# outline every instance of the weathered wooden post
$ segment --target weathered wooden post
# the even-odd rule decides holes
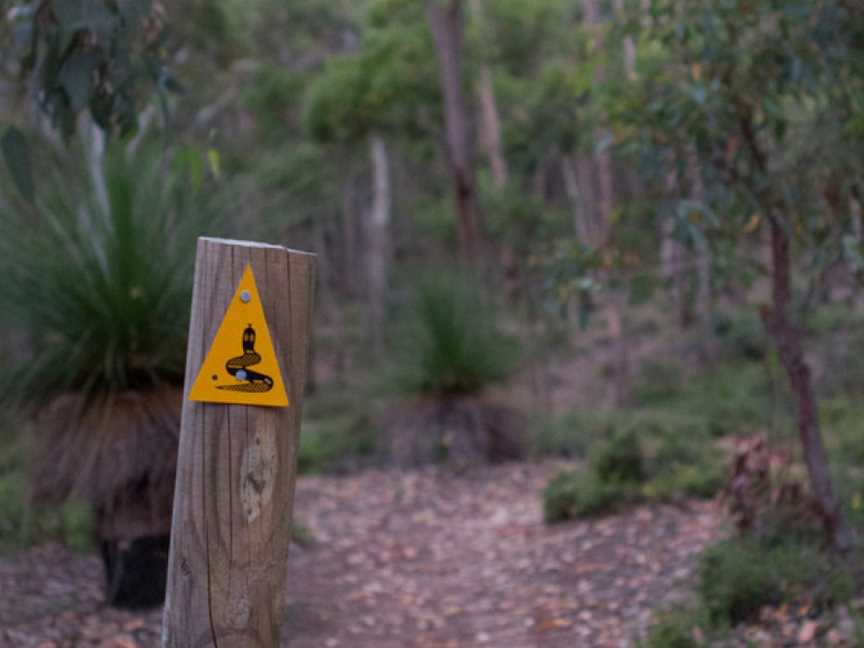
[[[203,238],[198,243],[184,394],[162,645],[169,648],[230,647],[277,647],[291,529],[297,453],[309,346],[315,255],[264,244]]]

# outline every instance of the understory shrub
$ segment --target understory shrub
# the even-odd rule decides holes
[[[722,455],[704,432],[690,426],[687,421],[647,416],[634,419],[607,439],[597,442],[590,451],[587,466],[581,470],[561,472],[551,480],[544,493],[544,509],[546,520],[552,522],[613,511],[621,506],[646,499],[667,500],[684,496],[709,497],[716,493],[723,481]]]
[[[712,625],[716,627],[732,626],[755,618],[762,607],[792,600],[807,595],[820,607],[845,601],[854,594],[855,584],[847,566],[837,562],[813,543],[796,540],[777,540],[770,542],[747,537],[726,540],[708,549],[699,560],[698,594]]]
[[[330,417],[308,419],[304,421],[301,434],[298,461],[298,470],[302,473],[319,473],[349,468],[365,460],[371,459],[378,448],[373,422],[366,416],[355,414],[342,414]]]
[[[508,404],[495,403],[487,398],[486,388],[507,378],[516,369],[520,355],[517,339],[503,332],[493,300],[468,277],[440,271],[425,276],[412,287],[412,295],[394,332],[390,391],[403,397],[382,420],[382,432],[390,459],[398,465],[406,467],[444,461],[462,467],[489,461],[512,460],[524,456],[524,418]]]
[[[400,393],[431,395],[464,395],[475,394],[492,384],[508,377],[516,368],[519,358],[519,349],[516,339],[501,332],[495,308],[488,297],[466,277],[439,272],[425,275],[414,289],[413,296],[397,329],[394,349],[396,362],[393,367],[393,387]]]
[[[309,396],[304,406],[298,461],[298,470],[303,473],[319,473],[349,470],[378,461],[381,448],[375,419],[379,408],[372,404],[369,387],[365,385],[347,384],[322,388]]]
[[[639,648],[698,648],[704,644],[695,638],[693,631],[700,630],[707,625],[704,612],[701,608],[684,608],[661,613],[643,641],[638,644]]]
[[[598,477],[596,473],[590,470],[560,472],[548,484],[544,493],[544,516],[547,522],[556,522],[574,518],[591,516],[611,512],[624,505],[637,499],[638,491],[632,484],[605,481]]]
[[[682,381],[679,389],[673,390],[669,385],[657,387],[651,372],[641,378],[635,389],[641,403],[655,410],[690,418],[698,422],[717,437],[763,428],[770,422],[775,410],[775,390],[771,376],[764,364],[753,362],[739,362],[731,364],[722,364],[704,373]]]
[[[639,644],[640,648],[687,648],[712,645],[737,624],[755,621],[764,607],[799,604],[813,606],[817,611],[845,603],[855,597],[858,589],[854,570],[849,568],[856,562],[829,554],[818,540],[780,532],[772,537],[739,536],[725,540],[707,549],[699,559],[696,584],[696,600],[689,606],[660,613],[645,639]]]
[[[0,552],[17,550],[33,544],[50,540],[58,541],[78,551],[85,551],[93,548],[93,518],[90,508],[82,502],[71,500],[55,507],[37,507],[28,502],[27,479],[23,471],[14,470],[0,474]]]
[[[714,331],[722,353],[729,358],[748,360],[760,360],[765,357],[768,347],[768,342],[763,325],[757,313],[750,309],[744,309],[729,313],[716,313],[714,323]]]

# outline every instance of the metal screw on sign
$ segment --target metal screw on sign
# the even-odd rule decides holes
[[[249,291],[247,290],[243,290],[240,294],[240,298],[243,303],[249,303],[251,299],[251,296]]]

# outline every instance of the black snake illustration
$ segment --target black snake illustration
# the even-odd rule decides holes
[[[239,384],[217,386],[217,389],[233,391],[255,393],[263,393],[271,390],[274,384],[273,377],[247,369],[261,362],[261,357],[255,350],[256,332],[250,323],[243,332],[242,341],[243,355],[231,358],[226,363],[225,367],[227,372],[238,380],[245,381]]]

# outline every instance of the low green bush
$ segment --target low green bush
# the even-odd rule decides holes
[[[549,523],[561,522],[569,519],[592,516],[611,512],[624,505],[638,499],[639,495],[638,487],[631,484],[603,480],[592,470],[563,471],[551,479],[543,494],[544,512],[544,519]]]
[[[817,379],[816,384],[819,394],[825,397],[832,397],[854,395],[860,397],[864,392],[864,364],[860,360],[864,351],[864,329],[859,327],[851,330],[824,334],[812,343],[813,351],[816,356]]]
[[[734,625],[756,619],[762,608],[806,601],[821,610],[845,603],[855,598],[860,590],[856,578],[857,569],[850,569],[850,565],[857,565],[857,558],[843,558],[827,553],[820,537],[802,536],[790,528],[787,533],[780,529],[771,537],[737,537],[725,540],[707,549],[699,559],[696,588],[697,597],[690,606],[661,613],[643,641],[637,645],[641,648],[689,648],[717,644]]]
[[[547,422],[540,427],[533,439],[533,453],[542,456],[558,456],[568,458],[586,458],[591,447],[600,440],[611,437],[622,424],[623,416],[618,412],[576,409],[569,412],[562,416]]]
[[[637,402],[644,404],[649,404],[676,396],[681,392],[685,385],[684,369],[679,364],[666,361],[649,360],[643,363],[638,372],[638,378],[634,387],[634,397]]]
[[[722,353],[731,359],[746,360],[750,361],[763,359],[767,353],[768,341],[762,322],[754,309],[746,309],[733,312],[715,314],[714,331]]]
[[[723,485],[725,474],[722,458],[700,461],[696,464],[673,466],[667,471],[657,476],[643,486],[642,493],[647,499],[670,500],[681,496],[708,499],[713,497]]]
[[[347,468],[362,461],[369,461],[375,454],[378,449],[375,427],[367,416],[349,413],[345,413],[323,418],[315,418],[304,420],[301,434],[298,461],[298,470],[303,474],[336,471]]]
[[[58,541],[78,551],[87,551],[93,548],[93,521],[90,506],[74,500],[57,507],[33,507],[28,500],[26,479],[22,471],[16,470],[0,474],[0,551],[4,552],[18,550],[34,544],[51,540]]]
[[[705,432],[691,426],[685,421],[662,417],[646,416],[632,419],[609,438],[596,443],[590,452],[587,466],[582,470],[562,472],[551,480],[544,493],[544,513],[548,523],[611,512],[625,505],[644,500],[669,500],[684,496],[711,498],[724,482],[723,456]]]
[[[864,422],[864,404],[858,398],[843,396],[823,401],[821,409],[823,429],[839,496],[846,506],[850,519],[856,526],[864,528]]]
[[[652,409],[692,419],[718,437],[746,432],[755,428],[763,428],[769,423],[774,412],[774,389],[771,378],[763,364],[751,362],[741,362],[732,364],[722,364],[705,373],[688,379],[678,391],[664,396],[656,395],[650,403]]]
[[[708,626],[703,609],[696,607],[694,608],[682,608],[661,613],[643,641],[638,644],[639,648],[699,648],[706,644],[702,641],[697,640],[693,633],[696,628],[703,630]]]
[[[590,464],[594,472],[600,481],[618,483],[642,483],[646,478],[646,472],[643,459],[644,453],[643,445],[636,429],[629,427],[617,433],[609,440],[595,445],[590,457]]]
[[[711,624],[718,627],[731,626],[755,618],[762,607],[796,599],[805,594],[811,597],[821,606],[843,602],[853,596],[856,590],[855,580],[848,567],[829,556],[816,543],[776,538],[770,542],[748,538],[735,538],[720,543],[708,549],[700,558],[698,592]]]

